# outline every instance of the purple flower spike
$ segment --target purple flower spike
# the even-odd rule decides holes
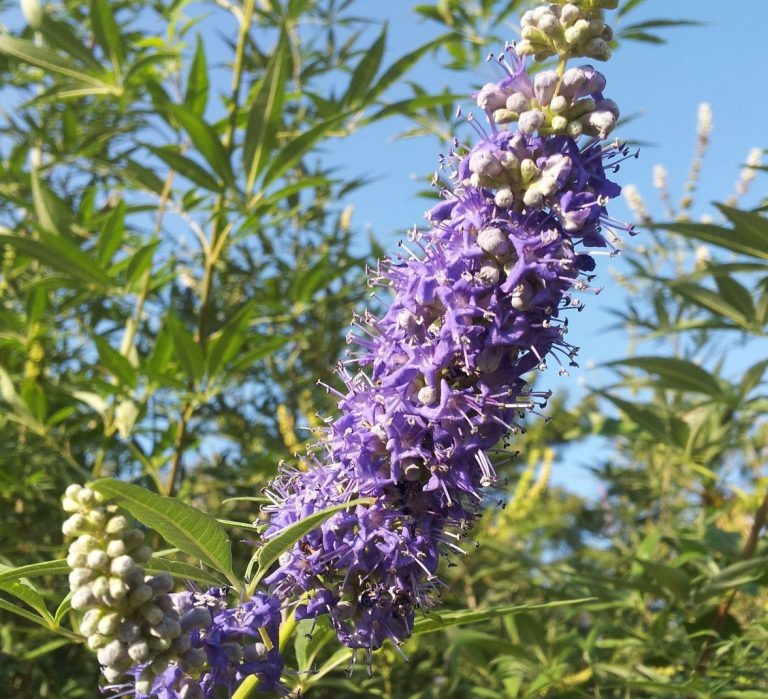
[[[367,312],[353,320],[355,328],[348,339],[353,349],[337,371],[346,388],[338,394],[339,417],[330,422],[307,471],[284,469],[267,490],[268,539],[315,512],[359,498],[372,498],[372,504],[352,506],[335,514],[279,558],[279,566],[266,581],[279,599],[302,598],[296,609],[297,619],[328,615],[342,644],[373,651],[388,638],[397,646],[412,634],[415,608],[430,609],[441,584],[436,575],[440,557],[463,552],[460,541],[480,513],[496,475],[490,455],[502,438],[521,429],[520,419],[544,406],[550,393],[531,391],[525,377],[530,371],[546,369],[548,358],[554,358],[565,375],[578,350],[565,340],[569,311],[582,308],[572,292],[588,289],[596,255],[583,248],[612,248],[613,228],[628,228],[608,218],[605,205],[621,191],[608,177],[630,153],[622,145],[600,143],[619,115],[614,104],[602,96],[606,80],[589,65],[569,70],[562,76],[550,71],[531,80],[510,48],[498,63],[508,72],[500,82],[484,86],[475,98],[488,117],[489,129],[472,148],[456,146],[441,162],[441,201],[427,215],[430,230],[411,232],[396,256],[381,262],[369,281],[392,292],[391,306],[380,319]],[[520,120],[515,132],[499,125]]]

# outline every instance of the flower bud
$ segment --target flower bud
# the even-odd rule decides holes
[[[86,609],[97,604],[97,599],[92,592],[90,587],[86,586],[83,586],[73,592],[71,599],[71,605],[73,609],[78,610]]]
[[[97,549],[90,552],[87,556],[87,563],[88,567],[94,570],[102,570],[107,568],[109,564],[109,557],[104,551]]]
[[[120,601],[127,595],[128,591],[127,587],[121,578],[117,577],[110,577],[108,582],[109,590],[109,595],[116,601]]]
[[[150,658],[151,654],[151,649],[146,641],[136,641],[129,646],[127,651],[131,659],[138,663],[144,662]]]
[[[478,235],[477,240],[478,246],[484,251],[497,257],[503,257],[509,252],[510,246],[508,235],[500,229],[495,227],[483,229]]]
[[[498,207],[511,208],[514,204],[515,199],[512,190],[509,188],[500,188],[494,196],[494,202]]]
[[[128,526],[128,521],[126,517],[122,515],[118,515],[111,518],[108,522],[105,529],[106,533],[110,535],[114,535],[121,534],[127,530]]]
[[[105,595],[109,594],[109,582],[107,576],[100,576],[92,583],[91,588],[95,596],[100,598],[105,596]]]
[[[135,569],[136,565],[132,557],[128,555],[123,555],[112,560],[110,570],[113,576],[116,576],[122,579],[123,578]]]
[[[114,539],[107,544],[106,552],[110,558],[118,558],[126,554],[126,547],[124,542],[120,539]]]
[[[181,628],[185,631],[200,629],[207,627],[212,623],[212,619],[210,611],[204,607],[194,607],[181,616]]]
[[[530,99],[521,93],[512,93],[506,100],[505,104],[500,106],[518,114],[522,112],[527,111],[530,107]]]
[[[160,623],[164,616],[163,612],[159,607],[152,603],[148,603],[139,608],[141,614],[152,626]]]
[[[497,265],[485,263],[480,269],[477,275],[481,284],[488,286],[492,286],[498,283],[500,276],[500,271]]]
[[[544,112],[537,110],[530,110],[520,114],[519,121],[519,128],[521,132],[527,135],[532,134],[544,125],[546,118]]]
[[[171,592],[174,584],[172,576],[167,573],[159,573],[146,580],[146,583],[157,593]]]
[[[438,399],[439,395],[438,391],[434,388],[430,386],[423,386],[418,392],[417,397],[420,403],[424,405],[433,405]]]
[[[104,666],[115,666],[121,664],[125,659],[127,655],[126,647],[120,641],[115,639],[110,642],[98,651],[97,656],[100,664]]]
[[[80,633],[88,637],[96,633],[98,629],[98,624],[103,614],[102,609],[88,609],[85,613],[80,624],[79,629]]]

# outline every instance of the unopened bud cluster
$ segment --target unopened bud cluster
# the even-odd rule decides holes
[[[532,81],[521,71],[518,79],[486,84],[476,95],[476,102],[496,124],[518,123],[520,133],[531,135],[536,132],[543,136],[557,134],[577,138],[582,135],[595,136],[604,140],[614,128],[619,116],[618,107],[613,100],[603,98],[602,93],[605,88],[605,78],[591,66],[586,65],[567,69],[561,77],[556,71],[548,70],[537,73]]]
[[[525,13],[521,20],[521,40],[516,47],[517,55],[522,56],[532,55],[538,61],[542,61],[556,54],[561,60],[583,56],[601,60],[609,60],[611,53],[609,43],[613,37],[612,29],[605,24],[603,10],[616,8],[618,0],[576,0],[571,2],[564,2],[540,6]]]
[[[181,620],[169,594],[173,588],[173,579],[167,573],[147,577],[142,566],[152,555],[152,549],[144,544],[144,534],[132,525],[115,504],[110,503],[99,493],[89,488],[74,484],[68,487],[63,498],[62,507],[70,515],[61,528],[65,536],[76,537],[69,547],[67,562],[71,570],[69,577],[72,609],[84,611],[79,630],[87,639],[87,646],[96,653],[106,679],[113,683],[138,664],[147,664],[140,681],[150,687],[156,672],[164,670],[170,661],[182,656],[189,661],[190,641],[188,635],[183,635]]]

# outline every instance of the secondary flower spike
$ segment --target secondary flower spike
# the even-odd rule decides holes
[[[73,609],[84,612],[79,628],[91,650],[95,651],[108,685],[103,690],[113,697],[129,696],[138,699],[210,699],[221,696],[230,696],[248,675],[257,675],[260,689],[266,691],[277,687],[283,668],[283,660],[277,648],[279,641],[280,604],[274,597],[258,592],[248,601],[231,608],[227,603],[227,590],[215,587],[207,592],[172,592],[175,583],[168,573],[146,576],[143,566],[152,556],[152,549],[143,544],[144,536],[119,510],[117,506],[92,489],[74,484],[67,488],[62,504],[69,516],[61,529],[66,536],[77,537],[70,546],[67,562],[72,570],[69,577]]]
[[[302,598],[295,611],[298,619],[328,614],[340,640],[350,647],[376,650],[388,637],[396,646],[411,635],[415,609],[432,607],[442,585],[436,576],[440,556],[463,552],[462,539],[486,501],[486,490],[497,481],[491,457],[500,440],[521,428],[520,419],[544,406],[549,394],[530,390],[525,377],[531,370],[544,370],[552,358],[566,374],[578,351],[566,341],[569,314],[582,306],[572,292],[589,289],[598,247],[612,254],[612,227],[628,228],[609,219],[604,206],[621,191],[608,177],[630,153],[622,145],[602,143],[615,124],[619,109],[602,95],[606,80],[589,64],[566,69],[567,43],[559,42],[559,70],[529,77],[519,51],[510,45],[496,61],[505,74],[498,82],[484,86],[476,98],[489,123],[484,127],[468,118],[480,139],[471,148],[456,140],[435,178],[442,200],[427,215],[429,230],[412,232],[395,257],[382,261],[369,280],[393,293],[390,307],[381,318],[366,313],[355,318],[349,357],[338,369],[346,389],[336,392],[340,414],[331,420],[307,471],[285,469],[267,490],[267,540],[312,513],[359,498],[372,499],[334,514],[280,558],[278,569],[266,580],[278,598]],[[545,7],[556,18],[577,10],[591,16],[610,2],[586,1]],[[585,54],[575,41],[575,55]]]

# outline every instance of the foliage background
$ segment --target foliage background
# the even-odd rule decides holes
[[[0,687],[13,697],[88,697],[97,695],[98,667],[70,632],[64,577],[51,575],[9,582],[14,567],[62,557],[59,498],[66,484],[95,476],[116,476],[174,496],[230,522],[237,571],[249,562],[257,503],[230,498],[257,496],[282,458],[300,462],[308,428],[334,408],[315,380],[330,382],[353,310],[381,302],[366,293],[363,268],[389,247],[380,230],[365,231],[351,205],[367,192],[397,201],[388,185],[366,184],[382,171],[380,163],[359,158],[340,170],[345,144],[387,127],[429,144],[454,132],[454,105],[481,72],[486,50],[502,42],[526,3],[486,1],[407,5],[425,21],[419,42],[404,48],[367,15],[368,3],[330,0],[172,3],[95,1],[52,3],[17,35],[0,34],[0,400]],[[288,647],[289,686],[315,696],[470,697],[766,697],[765,500],[766,414],[764,333],[768,322],[768,225],[755,195],[748,208],[721,207],[708,225],[679,219],[650,203],[638,247],[627,247],[613,289],[628,288],[608,302],[630,342],[625,359],[599,374],[606,380],[556,394],[547,411],[552,423],[532,422],[517,459],[499,465],[509,484],[474,535],[479,548],[447,569],[442,624],[481,615],[484,608],[593,597],[591,603],[496,615],[493,621],[426,634],[439,618],[406,646],[407,664],[389,647],[375,656],[372,677],[342,672],[350,660],[321,625],[309,641],[301,624]],[[651,53],[680,18],[654,17],[667,6],[630,0],[622,4],[618,53],[637,40]],[[557,457],[580,443],[595,491],[550,484],[551,471],[574,475]],[[414,189],[426,189],[429,161],[404,163],[397,176],[424,171]],[[423,63],[443,66],[439,80],[418,77]],[[629,139],[637,122],[629,120],[621,132]]]

